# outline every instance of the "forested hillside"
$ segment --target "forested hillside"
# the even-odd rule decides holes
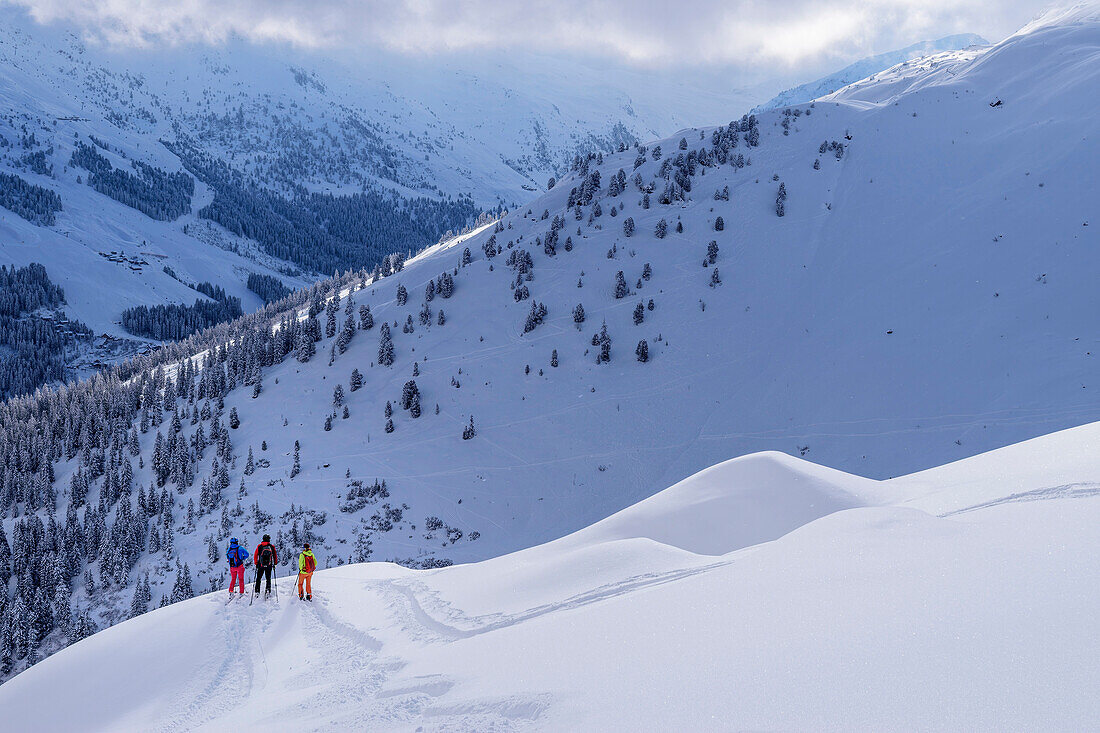
[[[66,379],[66,361],[93,335],[84,324],[66,318],[62,309],[65,301],[63,290],[51,281],[44,267],[36,262],[23,268],[0,266],[0,345],[4,350],[4,358],[0,360],[0,399],[31,393],[41,384]]]
[[[0,263],[22,267],[38,260],[67,292],[69,313],[113,341],[83,356],[84,365],[108,363],[146,348],[120,321],[127,308],[191,306],[188,283],[211,282],[223,287],[249,313],[266,301],[246,284],[252,275],[278,279],[291,290],[343,271],[374,268],[390,252],[410,253],[468,226],[481,213],[530,199],[577,154],[591,150],[614,151],[641,138],[669,132],[690,118],[708,118],[730,105],[679,82],[660,87],[638,75],[621,75],[613,85],[582,65],[565,64],[549,84],[489,66],[440,76],[438,68],[391,56],[362,60],[236,42],[201,51],[177,47],[157,54],[89,43],[64,25],[41,24],[12,7],[0,37],[0,197]],[[198,316],[191,308],[171,332],[187,333]],[[625,84],[643,95],[635,98],[615,86]]]

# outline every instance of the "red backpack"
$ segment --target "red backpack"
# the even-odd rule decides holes
[[[305,566],[303,572],[310,573],[314,571],[316,566],[315,557],[312,555],[305,555]]]

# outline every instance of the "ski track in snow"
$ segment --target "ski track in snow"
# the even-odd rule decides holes
[[[259,719],[276,722],[280,719],[314,720],[308,730],[376,730],[400,724],[419,725],[425,730],[468,731],[511,731],[529,728],[550,705],[550,695],[509,696],[448,704],[436,702],[457,684],[442,676],[429,676],[388,685],[393,674],[406,666],[405,660],[384,655],[382,642],[333,612],[324,596],[310,604],[294,600],[292,588],[285,588],[281,602],[257,600],[250,608],[242,598],[227,605],[219,594],[209,600],[225,607],[216,631],[225,654],[191,675],[158,730],[221,729],[225,722],[226,700],[265,700],[269,689],[281,691],[281,698],[264,703],[270,710]],[[420,645],[444,644],[479,636],[555,613],[564,612],[709,572],[735,562],[728,558],[717,562],[660,572],[639,573],[576,593],[559,601],[540,604],[518,612],[468,616],[423,583],[413,580],[365,580],[327,573],[326,580],[353,583],[378,598],[389,615],[390,627]],[[277,663],[267,661],[277,653],[284,664],[286,654],[301,656],[304,663],[279,673]],[[275,650],[282,640],[305,639],[309,650]]]
[[[378,656],[381,644],[366,634],[338,620],[324,610],[323,601],[317,600],[310,607],[299,601],[292,603],[301,633],[322,661],[321,665],[310,665],[296,678],[292,678],[287,688],[308,690],[308,697],[293,705],[290,710],[299,712],[298,718],[307,719],[312,715],[327,717],[325,725],[351,730],[377,726],[384,720],[402,719],[400,705],[391,705],[382,709],[372,700],[390,672],[399,665],[380,663]]]
[[[517,696],[452,705],[436,705],[436,700],[454,687],[455,682],[442,676],[418,678],[387,687],[388,680],[407,663],[383,653],[382,642],[334,613],[323,596],[312,603],[298,601],[289,587],[280,601],[259,599],[250,606],[243,597],[227,604],[219,593],[209,597],[209,603],[218,605],[216,626],[211,630],[224,654],[212,657],[209,663],[187,674],[156,730],[225,730],[227,712],[248,716],[248,725],[268,722],[277,728],[279,720],[313,721],[301,730],[380,730],[403,724],[424,730],[469,731],[512,731],[525,728],[550,704],[547,695]],[[354,582],[385,600],[400,629],[412,639],[426,642],[451,641],[515,624],[542,614],[623,593],[641,585],[673,581],[683,572],[639,577],[577,599],[489,622],[477,617],[467,622],[483,624],[473,632],[439,621],[424,610],[426,604],[417,597],[427,589],[388,581],[371,582],[330,574],[327,579]],[[307,649],[293,648],[294,639],[306,639]],[[452,610],[451,619],[467,618]],[[259,705],[259,718],[249,704]],[[281,648],[282,641],[290,641],[291,647]],[[288,658],[295,664],[287,669]]]
[[[262,656],[262,649],[259,637],[262,630],[271,624],[270,614],[266,614],[262,624],[257,624],[254,616],[242,614],[238,606],[244,602],[242,597],[227,604],[222,616],[224,621],[217,629],[226,653],[219,662],[216,657],[198,673],[191,676],[186,686],[176,698],[179,702],[174,704],[172,711],[165,716],[165,721],[160,730],[169,731],[206,722],[222,712],[224,704],[216,693],[229,694],[240,699],[250,694],[255,686],[255,666],[253,662],[253,648],[259,648]],[[222,599],[215,594],[216,602],[223,603]]]
[[[426,730],[469,731],[509,731],[517,729],[517,722],[533,719],[547,704],[546,699],[530,699],[512,696],[502,700],[447,706],[436,705],[435,700],[454,688],[454,682],[441,676],[432,676],[387,687],[392,675],[406,666],[403,660],[382,655],[382,642],[341,619],[328,609],[328,602],[322,598],[308,605],[297,604],[303,634],[324,661],[319,675],[314,667],[302,678],[302,683],[321,691],[294,708],[307,716],[322,710],[329,711],[328,717],[318,721],[317,729],[371,730],[391,728],[397,723],[416,724]],[[413,591],[391,582],[363,583],[364,588],[381,596],[393,598],[395,590],[406,604],[387,603],[387,608],[396,616],[399,627],[412,638],[423,641],[453,640],[462,636],[427,614]]]
[[[386,582],[383,589],[389,599],[406,608],[406,618],[412,618],[426,631],[436,635],[441,640],[455,640],[469,638],[519,624],[552,613],[571,610],[628,594],[649,587],[675,582],[732,564],[732,559],[700,566],[676,569],[670,571],[638,574],[619,581],[609,583],[581,592],[557,602],[542,604],[514,614],[494,614],[471,617],[464,614],[425,586],[417,583]],[[447,617],[446,622],[434,617],[433,612]]]
[[[1013,503],[1039,501],[1046,501],[1058,499],[1075,499],[1088,498],[1100,496],[1100,483],[1084,482],[1074,483],[1017,493],[998,499],[966,507],[939,515],[944,518],[988,508]]]

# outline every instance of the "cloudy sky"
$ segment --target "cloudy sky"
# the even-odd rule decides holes
[[[594,57],[643,68],[726,66],[787,72],[831,67],[864,56],[955,33],[974,32],[996,42],[1028,21],[1045,7],[1039,0],[591,0],[0,0],[0,5],[24,6],[39,22],[76,24],[89,39],[130,46],[156,46],[166,43],[221,43],[235,36],[262,43],[277,42],[322,49],[383,48],[417,56],[511,48]]]

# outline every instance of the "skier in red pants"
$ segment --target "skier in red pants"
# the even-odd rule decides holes
[[[236,585],[239,580],[240,588],[240,593],[243,595],[245,591],[244,574],[244,565],[248,558],[248,554],[239,546],[237,538],[232,538],[227,553],[227,559],[229,563],[231,575],[231,580],[229,592],[231,596]]]

